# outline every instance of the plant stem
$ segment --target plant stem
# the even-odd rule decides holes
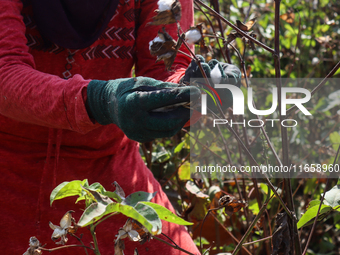
[[[244,235],[242,237],[240,241],[235,248],[232,254],[232,255],[236,255],[240,250],[243,246],[243,244],[252,231],[253,228],[262,215],[266,208],[271,198],[271,193],[269,188],[268,190],[268,194],[267,198],[265,202],[262,206],[259,212],[255,218],[250,225],[248,229]]]
[[[328,78],[331,78],[340,67],[340,60],[335,66],[319,84],[312,90],[311,95],[313,96],[320,88],[324,86]],[[297,105],[293,106],[289,109],[287,111],[287,115],[288,115],[298,107],[295,106]]]
[[[216,222],[218,222],[221,227],[231,236],[234,241],[238,243],[239,241],[226,227],[222,224],[214,214],[209,214],[211,215],[215,218]],[[246,253],[251,255],[252,254],[247,248],[243,247],[241,247]]]
[[[94,245],[94,253],[97,255],[101,255],[99,251],[98,243],[95,230],[96,228],[96,226],[92,224],[91,223],[90,231],[93,239]]]
[[[156,236],[153,236],[151,237],[166,244],[170,246],[175,249],[179,250],[187,254],[192,255],[196,255],[198,254],[194,254],[180,247],[176,244],[176,245],[171,244],[160,238]]]
[[[214,35],[213,37],[215,38],[216,42],[218,45],[221,51],[222,56],[224,60],[224,61],[228,61],[228,63],[231,63],[229,57],[228,60],[226,59],[227,57],[223,51],[221,46],[219,40],[220,37],[218,37],[214,27],[211,20],[203,10],[200,6],[200,5],[195,2],[194,3],[199,10],[203,13],[209,23],[211,28],[212,28]],[[223,31],[221,31],[222,39],[224,39]],[[220,20],[219,21],[220,23]]]
[[[257,40],[240,29],[222,16],[214,10],[199,0],[193,0],[202,6],[207,9],[215,16],[237,31],[239,33],[246,38],[251,41],[258,45],[264,49],[275,55],[276,54],[275,50],[272,49],[266,45],[261,42]]]
[[[87,247],[86,247],[81,239],[82,238],[70,233],[70,235],[76,238],[81,244],[84,248],[85,252],[86,255],[88,255]]]
[[[242,140],[237,134],[233,128],[231,127],[229,123],[226,123],[226,126],[240,144],[240,145],[250,161],[250,164],[253,164],[258,167],[259,170],[261,168],[250,152],[244,144]],[[277,191],[266,175],[264,175],[264,178],[266,182],[271,189],[274,193],[278,199],[281,205],[284,209],[291,219],[295,219],[294,218],[291,211],[287,208],[286,204],[284,203],[282,199],[277,192]]]
[[[272,236],[268,236],[268,237],[256,240],[256,241],[245,243],[243,243],[243,246],[245,246],[253,244],[260,242],[262,242],[268,240],[272,238]]]
[[[278,94],[278,98],[280,117],[280,123],[284,120],[281,110],[282,100],[281,87],[282,89],[281,71],[280,62],[280,6],[281,0],[275,0],[275,40],[274,38],[275,44],[275,71],[277,82]],[[283,166],[289,167],[289,160],[288,137],[287,128],[281,125],[282,152],[283,156]],[[297,233],[297,223],[293,217],[291,220],[290,229],[292,241],[291,246],[293,252],[293,248],[295,245],[295,254],[300,255],[301,253],[301,247],[299,239]],[[288,208],[291,212],[295,212],[292,193],[290,178],[284,178],[284,186],[287,204]]]
[[[93,248],[82,245],[79,245],[74,244],[70,245],[66,245],[50,249],[44,248],[38,248],[43,251],[52,252],[58,250],[59,250],[67,248],[76,247],[81,247],[87,249],[93,250]]]

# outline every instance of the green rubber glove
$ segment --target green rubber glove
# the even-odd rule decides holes
[[[179,87],[178,84],[164,82],[145,77],[139,77],[137,78],[129,78],[106,81],[93,80],[89,84],[87,90],[87,100],[90,116],[94,118],[97,122],[103,125],[111,124],[115,124],[131,139],[140,142],[150,141],[156,138],[171,137],[179,131],[189,119],[192,112],[191,110],[182,106],[190,102],[190,100],[198,100],[200,96],[200,90],[192,86]]]
[[[203,57],[199,55],[196,56],[200,61],[202,67],[206,74],[208,78],[210,78],[213,84],[231,84],[240,87],[240,83],[242,75],[240,69],[234,65],[220,62],[215,59],[213,59],[206,63]],[[184,83],[188,84],[197,78],[204,78],[195,60],[194,59],[188,67],[182,80]],[[231,92],[227,89],[216,89],[216,91],[220,97],[222,102],[222,109],[225,110],[232,105],[232,96]],[[207,97],[207,104],[209,109],[213,110],[217,110],[217,108],[211,97]],[[202,85],[202,88],[209,89]]]

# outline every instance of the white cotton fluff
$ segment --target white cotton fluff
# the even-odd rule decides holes
[[[161,39],[161,38],[157,36],[158,37],[156,37],[151,41],[149,43],[149,50],[151,50],[151,47],[154,43],[158,42],[160,42],[164,43],[165,41]]]
[[[158,9],[160,12],[164,11],[171,10],[171,7],[175,0],[159,0],[158,3]]]
[[[201,39],[202,36],[199,30],[197,29],[192,29],[190,30],[185,33],[185,38],[187,39],[185,39],[188,44],[193,44],[197,42]]]
[[[221,72],[217,64],[216,64],[214,68],[212,69],[210,74],[211,76],[212,82],[215,84],[219,84],[221,82],[221,78],[222,78]]]
[[[319,58],[315,57],[312,59],[312,65],[316,65],[320,62]]]

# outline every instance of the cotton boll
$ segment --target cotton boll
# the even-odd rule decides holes
[[[199,41],[202,37],[201,32],[197,29],[192,29],[188,30],[185,34],[186,42],[189,44],[193,44]]]
[[[159,42],[164,43],[165,41],[158,36],[156,37],[151,41],[149,43],[149,50],[151,50],[151,47],[154,43]]]
[[[221,72],[217,63],[213,69],[212,69],[210,74],[211,76],[212,82],[215,84],[219,84],[221,82],[221,78],[222,78]]]
[[[320,62],[319,58],[315,57],[312,59],[312,65],[316,65]]]
[[[171,7],[174,2],[174,0],[159,0],[158,3],[158,9],[160,12],[165,11],[171,10]]]

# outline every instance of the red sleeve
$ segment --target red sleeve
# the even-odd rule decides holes
[[[184,74],[187,67],[192,60],[188,57],[179,53],[176,58],[172,66],[172,71],[166,71],[163,60],[155,63],[156,57],[151,55],[149,49],[149,42],[157,36],[157,32],[163,27],[159,26],[147,25],[157,13],[153,12],[158,9],[157,0],[146,0],[141,3],[140,25],[137,33],[136,46],[137,57],[136,64],[136,75],[150,77],[160,80],[173,82],[177,83]],[[180,0],[182,8],[182,17],[180,23],[182,30],[185,31],[193,25],[193,0]],[[170,24],[165,26],[166,31],[171,35],[174,40],[178,40],[177,31],[177,24]],[[180,49],[188,54],[189,54],[188,50],[182,45]]]
[[[71,79],[65,80],[56,76],[43,73],[36,70],[33,57],[29,54],[26,42],[25,32],[26,28],[23,22],[21,13],[22,5],[20,0],[0,0],[0,114],[19,121],[49,127],[56,128],[67,129],[82,133],[88,132],[99,126],[93,124],[89,118],[85,107],[83,95],[89,81],[83,79],[80,75],[76,75]]]

